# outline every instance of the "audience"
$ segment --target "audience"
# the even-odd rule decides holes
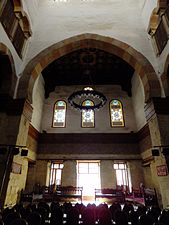
[[[86,207],[84,204],[80,203],[73,204],[69,202],[65,202],[62,206],[59,202],[53,202],[49,204],[45,202],[40,202],[37,204],[31,204],[24,206],[21,204],[17,204],[11,209],[7,208],[3,209],[1,213],[0,221],[0,225],[65,225],[76,225],[80,224],[85,225],[96,225],[94,224],[103,225],[141,225],[169,225],[169,210],[162,210],[156,206],[146,207],[142,205],[136,207],[132,203],[126,202],[123,206],[117,202],[115,202],[110,205],[103,203],[97,206],[94,204],[88,204]]]

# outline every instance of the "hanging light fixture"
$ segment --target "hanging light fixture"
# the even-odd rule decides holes
[[[107,100],[103,93],[100,92],[93,89],[93,88],[89,86],[87,87],[86,87],[81,90],[73,92],[73,93],[69,96],[68,101],[73,108],[81,111],[86,110],[98,110],[102,108],[106,103]],[[88,82],[92,84],[91,72],[90,68],[91,66],[95,66],[96,60],[96,53],[92,52],[88,49],[87,50],[83,52],[80,56],[80,61],[81,63],[84,67],[84,72],[83,77],[84,75],[86,80],[86,75],[88,78]],[[82,103],[87,100],[89,100],[93,102],[93,105],[82,105]]]
[[[98,110],[103,107],[106,103],[107,99],[106,98],[101,92],[93,90],[93,89],[84,88],[83,90],[78,91],[74,92],[69,96],[68,101],[72,107],[81,111],[84,110]],[[86,101],[84,100],[89,100],[93,102],[94,104],[92,106],[88,105],[82,105],[82,102]]]

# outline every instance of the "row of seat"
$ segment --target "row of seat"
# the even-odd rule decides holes
[[[45,202],[40,202],[37,204],[29,204],[25,206],[21,204],[15,205],[12,209],[7,208],[3,209],[1,213],[1,220],[0,225],[4,224],[5,225],[48,225],[46,224],[55,225],[76,225],[80,224],[85,225],[114,225],[112,224],[121,225],[158,225],[168,225],[169,217],[169,211],[163,210],[156,206],[152,206],[148,208],[145,206],[141,205],[136,208],[133,204],[129,203],[125,203],[124,206],[116,202],[109,206],[105,203],[101,204],[97,206],[94,204],[89,204],[86,206],[83,204],[77,203],[73,205],[69,202],[70,203],[59,204],[59,202],[53,202],[49,204]]]

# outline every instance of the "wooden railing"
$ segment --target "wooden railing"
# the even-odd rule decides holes
[[[106,188],[102,189],[95,189],[95,202],[98,198],[102,198],[113,199],[118,202],[123,203],[124,203],[125,200],[125,196],[122,190],[113,189],[109,188]]]
[[[83,187],[79,187],[67,186],[59,186],[58,188],[57,186],[55,193],[54,191],[53,199],[56,200],[60,200],[66,198],[70,198],[68,199],[73,198],[80,199],[80,200],[82,203]]]

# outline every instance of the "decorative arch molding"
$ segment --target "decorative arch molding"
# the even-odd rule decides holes
[[[167,56],[164,68],[164,72],[161,76],[162,83],[164,88],[165,96],[169,96],[169,53],[168,56]]]
[[[15,68],[14,61],[11,53],[7,46],[0,42],[0,55],[3,55],[8,57],[10,63],[11,69],[11,74],[7,74],[10,76],[6,76],[6,78],[5,83],[6,81],[9,85],[10,82],[10,88],[9,93],[8,91],[9,96],[13,97],[15,92],[15,88],[17,80],[17,78]]]
[[[41,52],[30,61],[25,68],[21,77],[20,80],[17,97],[20,98],[27,97],[30,102],[32,102],[32,94],[34,85],[37,78],[44,68],[50,64],[53,61],[73,51],[86,47],[92,47],[100,49],[116,55],[124,60],[132,66],[135,70],[135,71],[140,77],[143,84],[145,96],[145,103],[152,97],[160,97],[161,95],[160,84],[156,74],[151,64],[143,55],[127,44],[116,39],[95,34],[91,34],[87,33],[88,34],[83,34],[66,39],[51,46],[47,48]]]

